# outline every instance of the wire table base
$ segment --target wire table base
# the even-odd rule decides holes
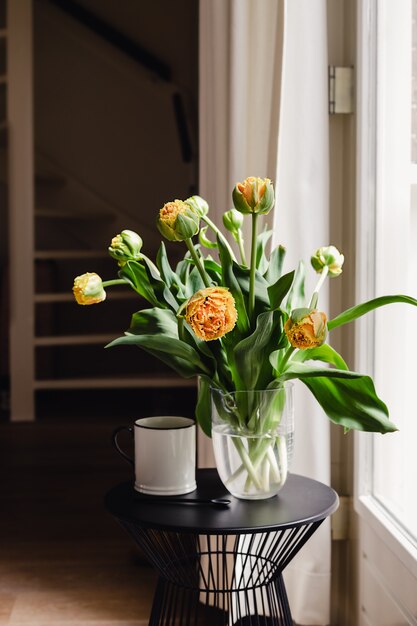
[[[151,626],[294,626],[282,575],[283,571],[328,515],[334,512],[338,505],[338,496],[330,487],[308,478],[291,474],[278,497],[256,501],[239,500],[227,493],[214,469],[197,470],[197,491],[181,497],[189,503],[179,503],[155,496],[155,500],[135,492],[130,482],[115,486],[106,496],[105,503],[107,509],[129,533],[148,558],[159,574],[149,624]],[[230,499],[229,507],[201,506],[201,501],[226,497]]]
[[[245,534],[210,535],[206,534],[185,534],[138,527],[134,524],[121,521],[123,525],[145,553],[160,575],[149,624],[153,626],[292,626],[293,622],[282,575],[284,569],[320,525],[321,521],[284,530]]]

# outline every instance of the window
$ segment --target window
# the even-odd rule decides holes
[[[367,2],[368,11],[362,19],[367,22],[369,34],[364,55],[368,64],[362,73],[362,95],[359,143],[360,168],[359,172],[360,208],[358,237],[360,250],[359,271],[360,300],[376,296],[401,293],[417,297],[417,0]],[[371,436],[365,444],[358,442],[360,447],[359,490],[372,498],[381,515],[389,519],[410,549],[417,548],[417,501],[415,497],[417,474],[417,400],[417,309],[408,305],[394,304],[378,310],[361,324],[358,347],[359,367],[373,373],[377,391],[389,407],[391,418],[399,428],[399,432],[384,436]]]
[[[357,277],[359,302],[382,294],[402,293],[417,297],[416,151],[416,75],[416,0],[358,0],[358,131],[357,135],[358,233]],[[377,391],[389,406],[391,417],[399,428],[399,432],[383,436],[359,433],[355,437],[355,509],[357,513],[357,601],[355,621],[359,626],[372,626],[378,624],[416,624],[417,602],[415,591],[417,583],[417,510],[416,506],[417,452],[414,445],[417,434],[417,412],[414,391],[417,386],[417,333],[413,329],[417,323],[417,309],[405,304],[395,304],[383,308],[361,319],[357,326],[357,369],[373,374]]]
[[[375,274],[375,290],[377,295],[399,293],[417,296],[417,77],[417,0],[411,2],[384,2],[379,4],[377,70],[376,131]],[[374,352],[374,375],[377,388],[389,407],[392,418],[400,431],[391,437],[373,437],[372,492],[375,497],[417,543],[417,500],[415,496],[417,472],[417,405],[416,401],[417,369],[417,314],[415,308],[405,305],[393,305],[377,311],[375,317]]]

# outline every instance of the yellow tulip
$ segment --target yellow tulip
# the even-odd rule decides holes
[[[327,318],[325,313],[317,310],[310,311],[306,310],[304,314],[297,313],[304,310],[294,310],[285,325],[284,329],[286,336],[292,347],[300,349],[305,349],[317,347],[323,344],[327,335]]]
[[[103,287],[102,280],[99,275],[93,272],[87,272],[75,278],[74,282],[73,291],[77,303],[81,305],[89,305],[99,303],[106,299],[106,293]]]

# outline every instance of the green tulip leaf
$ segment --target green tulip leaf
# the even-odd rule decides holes
[[[159,335],[178,339],[178,325],[176,316],[170,309],[164,309],[154,308],[152,309],[146,309],[136,312],[131,319],[131,323],[128,333],[133,334]]]
[[[284,371],[280,376],[280,380],[284,381],[299,378],[324,377],[322,376],[341,378],[356,378],[361,377],[364,375],[345,369],[332,368],[325,366],[321,367],[313,366],[291,360],[287,365]]]
[[[305,291],[304,287],[305,279],[305,266],[302,260],[300,262],[295,273],[295,274],[292,286],[288,294],[286,305],[286,310],[289,315],[293,309],[299,308],[305,306]]]
[[[205,270],[210,278],[214,285],[222,285],[222,270],[221,265],[216,262],[210,255],[203,260]]]
[[[417,300],[413,297],[402,295],[393,295],[389,296],[382,296],[350,308],[340,314],[327,323],[329,331],[337,327],[350,322],[379,307],[394,303],[403,303],[410,304],[417,307]]]
[[[359,376],[355,378],[331,378],[325,376],[310,378],[299,377],[303,383],[308,387],[331,421],[342,426],[347,430],[354,429],[362,431],[386,433],[396,431],[397,427],[389,419],[387,407],[376,394],[372,379],[367,376]]]
[[[278,245],[272,252],[270,257],[269,266],[264,276],[269,285],[275,284],[282,274],[282,269],[286,251],[282,245]]]
[[[194,348],[183,341],[176,338],[161,335],[151,334],[132,334],[128,333],[123,337],[117,338],[106,346],[106,348],[122,345],[136,345],[142,348],[149,353],[158,358],[173,369],[183,377],[188,378],[204,374],[211,376],[212,372],[208,366],[203,363],[198,353]]]
[[[187,252],[184,257],[184,259],[179,262],[176,266],[175,271],[180,278],[182,284],[186,285],[188,278],[188,276],[192,266],[191,259],[189,252]]]
[[[274,284],[269,286],[267,291],[268,291],[269,300],[271,309],[277,309],[280,307],[283,300],[289,291],[294,280],[295,273],[296,272],[292,271],[279,278]]]
[[[173,270],[170,265],[164,242],[161,242],[160,248],[159,248],[156,259],[156,263],[162,278],[165,283],[170,290],[178,294],[179,299],[184,299],[183,285],[182,284],[180,278]]]
[[[178,339],[178,321],[173,312],[168,309],[153,308],[139,311],[132,316],[131,326],[126,336],[117,339],[107,346],[133,344],[139,346],[163,360],[180,374],[185,369],[187,377],[202,373],[208,369],[206,364],[201,361],[199,355],[194,346]],[[210,370],[215,371],[215,363],[211,352],[206,355],[211,362]],[[169,353],[162,359],[161,352]],[[166,350],[161,350],[161,341],[163,346]]]
[[[161,278],[157,268],[144,255],[140,262],[136,261],[129,261],[123,266],[119,272],[120,277],[128,280],[134,289],[151,304],[156,307],[166,308],[169,305],[175,312],[178,307],[178,303],[166,284]]]
[[[215,261],[211,256],[207,256],[204,260],[204,266],[206,270],[212,274],[216,274],[218,278],[221,278],[221,273],[222,269],[220,264]]]
[[[267,270],[269,266],[268,259],[265,252],[267,244],[272,235],[272,230],[265,230],[258,234],[256,245],[256,268],[262,276]]]
[[[260,272],[256,271],[255,274],[255,283],[254,287],[255,293],[255,314],[257,315],[269,308],[269,301],[267,287],[268,289],[268,284]],[[250,284],[250,270],[247,268],[240,265],[233,261],[233,272],[237,280],[245,298],[248,300]]]
[[[133,261],[128,261],[121,269],[118,274],[120,278],[127,280],[134,290],[151,304],[155,306],[161,306],[155,296],[155,293],[149,281],[146,269],[141,262]],[[165,302],[162,306],[166,307]]]
[[[205,288],[205,285],[197,267],[194,266],[189,275],[186,292],[187,298],[189,298],[193,295],[198,291]]]
[[[217,243],[212,241],[207,237],[206,233],[209,227],[206,225],[206,226],[201,228],[199,232],[199,240],[200,244],[206,248],[211,249],[217,249]]]
[[[210,362],[210,369],[214,372],[216,371],[218,365],[215,354],[213,354],[212,345],[218,343],[217,341],[206,342],[198,338],[185,320],[180,318],[178,326],[178,335],[180,339],[198,351],[202,356],[204,362]]]
[[[347,370],[349,369],[343,358],[328,344],[324,344],[318,347],[302,350],[298,350],[294,355],[290,363],[299,362],[304,362],[310,360],[318,360],[332,365],[341,370]]]
[[[270,380],[272,374],[270,365],[264,355],[269,353],[276,342],[277,330],[281,313],[277,311],[270,311],[260,314],[258,317],[255,331],[250,335],[239,342],[234,348],[235,364],[238,374],[246,389],[254,389],[258,388],[260,375],[263,369],[267,366]]]

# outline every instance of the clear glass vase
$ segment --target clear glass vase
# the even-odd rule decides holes
[[[228,392],[217,389],[211,389],[212,409],[212,440],[217,469],[221,480],[231,494],[242,499],[263,499],[275,496],[283,486],[287,478],[292,456],[294,431],[293,390],[293,383],[286,383],[278,389]]]

